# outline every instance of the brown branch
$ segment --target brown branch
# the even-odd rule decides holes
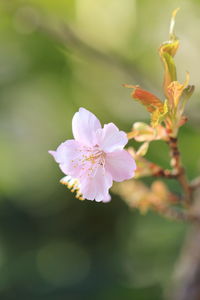
[[[136,161],[136,163],[138,166],[136,172],[137,176],[140,177],[144,177],[149,176],[165,178],[170,179],[176,179],[178,175],[174,170],[170,170],[162,168],[161,166],[147,159],[142,156],[138,156],[136,151],[136,153],[135,153],[132,148],[128,148],[129,153],[131,154]],[[144,165],[148,168],[144,168],[140,167],[140,164]],[[148,171],[146,174],[145,169],[149,170]]]
[[[175,267],[175,270],[173,278],[173,282],[169,288],[168,292],[165,297],[170,300],[200,300],[200,223],[196,222],[196,226],[192,226],[188,232],[186,240],[182,248],[181,255]],[[199,203],[200,189],[194,196],[194,200],[192,209],[195,214],[200,216],[200,201]]]
[[[154,209],[156,212],[163,216],[172,220],[176,220],[177,221],[193,223],[200,224],[200,215],[196,215],[192,214],[185,210],[179,210],[171,206],[156,206]]]
[[[153,169],[152,176],[156,177],[160,177],[170,179],[177,179],[178,174],[174,172],[173,171],[173,170],[164,169],[161,167],[157,165],[156,164],[154,168],[153,166]]]
[[[190,188],[193,190],[195,190],[200,187],[200,177],[197,177],[191,181],[190,184]]]
[[[169,137],[168,143],[170,150],[171,161],[171,165],[174,171],[177,175],[177,179],[182,187],[183,190],[185,194],[185,203],[187,206],[191,204],[193,196],[192,190],[188,181],[185,170],[182,165],[180,152],[178,146],[178,139],[173,137]]]

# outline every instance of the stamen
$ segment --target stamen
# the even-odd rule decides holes
[[[72,163],[74,168],[80,167],[82,171],[86,171],[87,172],[87,176],[92,177],[94,177],[96,173],[97,169],[99,165],[103,167],[104,169],[105,163],[105,154],[102,150],[101,151],[97,145],[95,147],[83,147],[79,150],[81,154],[81,159],[80,156],[77,160],[73,160],[71,161]]]
[[[75,192],[76,194],[76,196],[74,196],[80,200],[85,200],[82,195],[81,190],[80,192],[80,187],[79,180],[68,175],[68,176],[63,177],[60,181],[60,183],[67,186],[71,191],[71,192]]]

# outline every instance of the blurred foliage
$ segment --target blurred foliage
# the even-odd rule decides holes
[[[0,191],[0,299],[57,299],[115,299],[160,300],[169,283],[173,269],[173,265],[179,253],[186,229],[185,225],[171,222],[151,213],[144,217],[129,209],[117,196],[110,204],[95,203],[88,201],[80,202],[63,186],[59,184],[61,173],[47,152],[50,149],[55,149],[60,142],[71,137],[71,120],[73,115],[80,106],[87,108],[98,116],[103,123],[113,122],[123,130],[129,131],[134,121],[146,121],[148,116],[139,105],[130,98],[129,91],[122,87],[122,83],[142,84],[159,97],[162,83],[162,67],[156,50],[161,42],[166,39],[171,11],[180,5],[181,11],[177,19],[176,31],[181,41],[181,49],[176,59],[180,74],[185,74],[185,70],[190,70],[191,82],[197,86],[196,91],[186,110],[191,123],[181,130],[180,143],[184,161],[191,179],[200,172],[199,147],[200,143],[199,126],[199,97],[200,89],[198,72],[200,39],[198,35],[200,6],[199,1],[174,1],[170,0],[155,2],[144,0],[126,0],[122,1],[108,0],[65,0],[60,1],[46,0],[0,0],[0,7]],[[77,45],[62,45],[55,37],[40,30],[40,24],[46,20],[54,27],[67,23],[82,41],[91,47],[87,52]],[[168,160],[167,146],[154,141],[147,156],[152,160],[167,166]],[[96,49],[109,57],[107,61],[90,49]],[[180,191],[178,185],[171,182],[170,187],[176,192]],[[24,15],[35,21],[28,24],[22,19]],[[113,63],[112,57],[117,58]]]

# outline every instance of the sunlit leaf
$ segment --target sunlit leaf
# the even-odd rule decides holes
[[[168,111],[168,109],[167,100],[163,103],[162,109],[157,109],[152,113],[151,122],[152,127],[155,127],[159,125],[157,124],[159,124],[166,118]]]
[[[170,28],[169,33],[170,40],[175,40],[176,38],[176,36],[174,32],[175,22],[176,15],[180,8],[176,8],[172,13],[170,24]]]
[[[183,91],[182,96],[181,94],[180,105],[180,113],[182,114],[184,110],[186,104],[189,99],[192,95],[195,89],[195,86],[193,85],[188,85]]]
[[[158,108],[161,108],[163,105],[162,101],[157,97],[153,94],[147,91],[142,89],[137,85],[136,86],[132,85],[124,85],[124,86],[129,88],[133,88],[133,92],[131,94],[132,98],[139,101],[139,102],[145,106],[148,111],[152,113],[154,111]]]
[[[180,98],[184,90],[188,86],[189,80],[189,73],[186,74],[186,79],[184,83],[182,84],[177,81],[172,81],[168,87],[169,103],[171,106],[171,107],[176,109],[179,103]]]
[[[170,24],[169,41],[165,42],[160,46],[159,50],[159,54],[163,63],[164,67],[164,80],[163,84],[165,96],[168,98],[169,96],[168,91],[168,87],[172,81],[176,81],[177,80],[176,67],[174,61],[174,57],[178,49],[179,45],[179,41],[176,36],[174,32],[175,18],[178,11],[178,9],[177,9],[173,11]]]
[[[164,118],[166,115],[168,111],[167,103],[165,101],[164,103],[157,97],[153,94],[147,91],[142,89],[137,85],[136,86],[132,85],[124,85],[125,87],[132,88],[134,89],[132,93],[131,94],[132,98],[137,100],[146,107],[146,108],[151,114],[151,122],[153,127],[154,127],[164,120]],[[128,137],[131,138],[132,136],[130,133]]]

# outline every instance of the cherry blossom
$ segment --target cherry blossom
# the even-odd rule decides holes
[[[98,202],[108,202],[111,198],[109,192],[109,190],[112,185],[113,181],[120,182],[129,179],[133,177],[136,166],[134,159],[132,157],[124,148],[128,141],[126,133],[118,129],[113,123],[105,124],[102,129],[100,122],[94,114],[83,108],[81,108],[75,114],[72,121],[72,128],[74,139],[65,141],[58,147],[56,151],[48,151],[52,155],[62,171],[66,176],[61,179],[61,183],[65,184],[74,191],[76,191],[77,198],[82,199],[94,200]]]

